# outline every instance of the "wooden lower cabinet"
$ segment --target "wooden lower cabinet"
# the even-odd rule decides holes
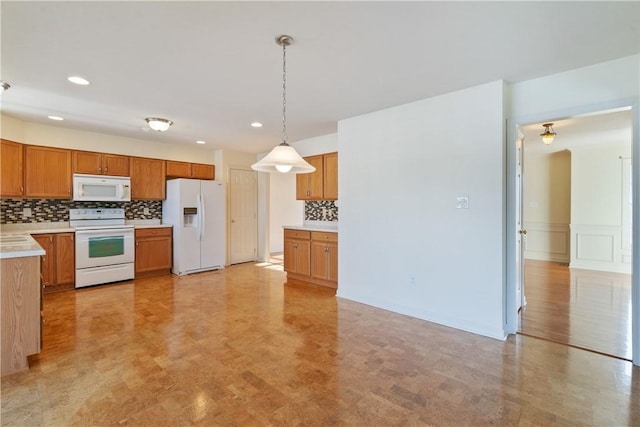
[[[295,275],[309,276],[310,272],[310,233],[307,231],[289,230],[285,230],[284,235],[284,270],[288,273],[288,277]]]
[[[287,278],[321,285],[336,289],[338,276],[338,235],[334,232],[314,232],[290,229],[284,229],[284,269],[287,273]]]
[[[33,234],[32,236],[45,251],[45,255],[41,256],[41,282],[45,292],[69,289],[73,288],[75,284],[75,234],[71,232],[66,233]]]
[[[169,274],[172,266],[172,228],[168,227],[161,227],[157,228],[135,229],[135,278],[149,277]]]

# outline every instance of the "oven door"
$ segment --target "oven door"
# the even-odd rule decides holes
[[[79,269],[102,266],[130,263],[134,263],[134,232],[133,228],[128,228],[124,229],[110,229],[76,230],[76,268]]]

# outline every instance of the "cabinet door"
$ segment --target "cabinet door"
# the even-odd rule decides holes
[[[192,172],[192,167],[191,163],[186,162],[170,161],[166,161],[166,173],[167,177],[176,178],[191,178]]]
[[[74,233],[60,233],[55,235],[55,265],[56,283],[57,285],[64,284],[75,283],[75,244]]]
[[[106,175],[115,176],[129,176],[129,158],[128,156],[109,154],[103,154],[102,163],[102,173]]]
[[[134,200],[161,200],[165,199],[165,162],[164,160],[135,157],[130,157],[131,198]]]
[[[72,171],[72,156],[70,150],[37,146],[31,146],[27,145],[25,148],[25,196],[30,197],[53,198],[67,199],[71,197]]]
[[[0,196],[5,197],[9,197],[13,196],[20,197],[23,195],[23,145],[15,142],[2,139],[0,147],[1,171],[0,184],[1,182],[0,192]]]
[[[323,164],[323,177],[324,181],[323,190],[323,200],[338,200],[338,152],[335,153],[331,153],[324,155]]]
[[[310,244],[311,242],[307,240],[297,240],[298,245],[296,251],[296,273],[303,275],[310,275],[310,259],[311,255]]]
[[[191,165],[192,169],[192,177],[198,179],[212,180],[215,179],[215,169],[214,165],[200,164],[195,163]]]
[[[322,279],[326,280],[328,276],[328,264],[327,245],[325,242],[311,241],[311,276],[315,278]]]
[[[318,200],[323,198],[323,155],[317,155],[303,158],[309,163],[317,169],[313,173],[301,174],[296,174],[296,199],[301,200]]]
[[[55,247],[53,241],[53,234],[38,234],[32,236],[45,251],[45,255],[41,256],[41,282],[43,286],[49,286],[54,284],[55,274]]]
[[[338,279],[338,244],[332,242],[327,244],[327,276],[327,280],[332,281],[337,283]]]
[[[163,235],[152,237],[141,237],[136,239],[135,258],[135,270],[136,274],[146,272],[167,269],[171,269],[172,263],[172,251],[171,238]],[[168,229],[170,233],[172,231]]]
[[[100,153],[81,151],[72,151],[72,167],[73,173],[90,174],[102,174],[102,156]]]
[[[297,240],[293,239],[284,239],[283,265],[284,272],[290,272],[295,273],[296,267],[296,263],[295,259],[296,253],[296,246],[295,244]]]

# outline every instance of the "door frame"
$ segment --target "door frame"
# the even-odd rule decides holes
[[[505,252],[506,274],[503,310],[503,317],[505,334],[517,334],[518,316],[516,307],[517,289],[516,265],[517,261],[516,238],[516,220],[518,212],[516,204],[517,178],[516,174],[518,126],[538,122],[543,122],[550,117],[558,119],[567,118],[573,116],[626,107],[632,107],[632,181],[633,185],[632,240],[633,253],[632,260],[632,288],[631,292],[632,306],[632,356],[633,364],[640,366],[640,104],[638,98],[629,98],[596,105],[584,106],[558,111],[548,112],[525,117],[516,117],[507,119],[506,130],[507,143],[506,152],[506,233]]]

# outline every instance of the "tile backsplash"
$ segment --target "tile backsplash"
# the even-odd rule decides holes
[[[311,220],[314,221],[338,221],[338,208],[335,201],[331,200],[320,200],[318,201],[305,201],[304,206],[304,219],[307,221]]]
[[[76,208],[125,208],[125,215],[127,220],[137,220],[162,219],[162,201],[137,200],[128,202],[86,202],[56,199],[0,199],[0,200],[0,224],[38,223],[47,222],[56,222],[69,221],[69,209]],[[31,217],[23,217],[23,212],[25,208],[31,208]],[[144,208],[148,208],[148,214],[144,214]]]

